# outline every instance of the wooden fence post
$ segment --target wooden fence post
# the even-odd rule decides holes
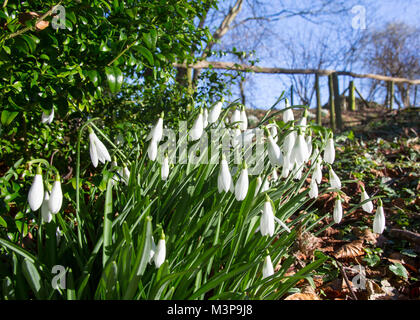
[[[390,109],[393,109],[394,103],[394,90],[395,90],[394,86],[394,82],[392,81],[391,80],[390,87]]]
[[[349,102],[348,100],[349,109],[352,111],[356,111],[355,95],[355,91],[354,82],[352,79],[349,84]]]
[[[339,82],[337,73],[333,73],[333,86],[334,92],[335,108],[336,122],[336,126],[338,129],[342,129],[342,118],[341,111],[342,107],[340,93],[339,86]]]
[[[292,107],[294,105],[293,92],[293,90],[294,88],[292,83],[290,90],[290,94],[291,104]]]
[[[335,131],[336,127],[335,120],[335,113],[334,96],[333,77],[331,73],[328,77],[329,91],[329,98],[330,116],[330,125],[332,130]]]
[[[315,83],[316,97],[317,109],[316,120],[318,125],[322,125],[322,108],[320,96],[319,79],[319,75],[317,74],[315,74]]]

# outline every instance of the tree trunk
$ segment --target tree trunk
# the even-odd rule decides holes
[[[329,75],[328,77],[329,91],[329,99],[330,117],[330,125],[332,130],[335,131],[336,127],[335,118],[335,113],[334,96],[334,92],[333,79],[332,75]]]
[[[341,103],[341,99],[339,87],[339,82],[338,77],[336,73],[335,73],[332,75],[333,79],[334,94],[335,106],[336,124],[337,128],[341,130],[342,128],[342,119],[341,110],[342,106]]]
[[[317,123],[318,125],[322,125],[322,108],[320,95],[319,80],[319,76],[317,73],[315,76],[315,86],[316,94],[317,112],[317,119],[316,117]]]

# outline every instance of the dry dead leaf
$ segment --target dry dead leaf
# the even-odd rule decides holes
[[[319,296],[315,294],[307,293],[295,293],[285,298],[285,300],[321,300]]]
[[[321,239],[315,236],[309,232],[306,232],[302,233],[298,232],[297,242],[299,250],[307,257],[310,258],[313,256],[314,251],[322,246],[323,242]]]
[[[356,240],[350,243],[346,244],[341,247],[333,254],[335,258],[340,259],[346,259],[353,258],[364,255],[365,253],[363,249],[363,245],[364,241],[363,239],[359,240]]]

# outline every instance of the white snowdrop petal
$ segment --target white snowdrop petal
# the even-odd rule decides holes
[[[163,160],[162,166],[161,169],[161,176],[162,180],[166,181],[169,175],[169,162],[168,157],[165,157]]]
[[[42,176],[41,174],[36,174],[34,178],[28,194],[28,202],[30,207],[32,211],[34,211],[38,210],[41,206],[43,202],[44,194],[44,188]]]
[[[333,215],[334,222],[338,224],[339,223],[341,222],[343,213],[342,208],[341,200],[337,199],[335,203]]]
[[[211,124],[217,121],[220,115],[222,108],[223,102],[221,101],[219,101],[211,108],[208,117],[208,122]]]
[[[382,234],[385,228],[385,218],[384,211],[382,206],[378,206],[376,211],[373,223],[373,230],[375,233]]]
[[[312,179],[310,185],[309,197],[311,198],[311,199],[319,197],[318,196],[318,187],[315,179]]]
[[[90,155],[92,163],[94,167],[97,167],[98,163],[98,155],[97,150],[95,144],[95,139],[94,137],[95,135],[92,131],[89,135],[90,145]]]
[[[373,209],[373,205],[372,201],[368,201],[362,205],[362,209],[366,212],[368,213],[372,213]],[[369,197],[366,191],[363,191],[362,194],[361,198],[361,202],[363,202],[369,199]]]
[[[263,269],[262,274],[263,272],[263,279],[267,277],[272,276],[274,274],[274,270],[272,262],[270,256],[267,255],[264,262]]]
[[[247,169],[243,169],[236,184],[235,189],[235,194],[236,200],[240,201],[244,200],[247,194],[249,185],[248,175],[248,171]]]
[[[156,268],[158,268],[164,263],[166,256],[166,243],[164,239],[160,239],[157,245],[155,253],[153,258]]]
[[[98,158],[103,160],[102,163],[106,163],[104,162],[107,161],[111,162],[111,158],[109,153],[107,149],[103,143],[99,139],[95,134],[95,145],[97,150],[98,156]]]
[[[148,156],[151,161],[155,161],[157,156],[158,150],[157,142],[153,140],[152,140],[149,145],[147,150]]]
[[[329,138],[327,141],[327,143],[326,147],[324,151],[324,158],[323,156],[324,161],[332,165],[335,159],[335,151],[334,142],[333,138]]]
[[[49,210],[50,210],[52,214],[54,214],[58,213],[61,208],[63,199],[63,196],[60,181],[55,181],[52,188],[49,201],[48,204]]]
[[[45,191],[45,193],[41,209],[42,220],[47,223],[49,223],[52,219],[52,214],[49,209],[49,195],[48,191]]]
[[[272,207],[270,201],[265,201],[263,208],[263,211],[260,220],[260,229],[262,236],[266,236],[267,235],[271,237],[274,233],[274,215]]]
[[[197,117],[190,131],[190,137],[192,141],[195,141],[201,138],[203,131],[203,115],[201,112]]]

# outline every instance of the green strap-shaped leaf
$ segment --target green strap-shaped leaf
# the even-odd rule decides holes
[[[107,67],[106,66],[105,71],[107,78],[109,87],[112,93],[117,93],[120,89],[122,85],[123,79],[123,75],[121,70],[117,67],[115,66],[111,66],[113,67]]]
[[[1,121],[2,125],[7,126],[11,123],[18,114],[18,112],[14,112],[5,110],[3,110],[1,114]]]

